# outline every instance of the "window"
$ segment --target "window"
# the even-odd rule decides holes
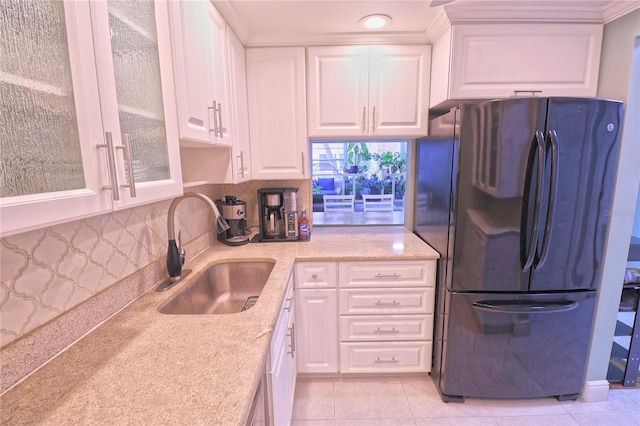
[[[407,140],[395,140],[391,141],[311,141],[312,159],[313,222],[314,226],[333,225],[403,225],[406,187]]]

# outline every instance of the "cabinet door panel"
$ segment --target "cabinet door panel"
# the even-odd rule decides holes
[[[375,135],[397,135],[418,136],[427,135],[429,82],[430,60],[430,46],[373,46],[371,49],[369,99],[370,110],[370,134]]]
[[[2,218],[1,237],[13,234],[109,211],[112,207],[110,191],[103,190],[102,186],[108,184],[105,151],[95,149],[104,139],[96,74],[89,5],[87,1],[25,3],[4,1],[2,6],[15,21],[2,27],[0,63],[0,128],[0,212]]]
[[[297,349],[298,371],[306,373],[334,373],[338,371],[338,331],[337,290],[319,289],[296,290],[296,321],[298,333],[298,345]]]
[[[170,2],[171,12],[171,23],[177,98],[179,127],[180,138],[191,141],[209,143],[213,126],[212,114],[208,108],[212,106],[213,101],[211,76],[213,72],[213,53],[210,45],[214,35],[213,28],[209,14],[209,2],[195,1],[177,1]]]
[[[212,31],[211,45],[210,48],[212,56],[213,67],[211,73],[205,77],[211,80],[213,87],[213,99],[219,109],[217,117],[218,132],[215,136],[215,140],[217,145],[231,146],[233,129],[232,122],[232,111],[230,102],[229,87],[229,76],[227,54],[227,40],[226,23],[224,19],[216,9],[211,2],[207,2],[209,19]]]
[[[602,24],[501,24],[497,25],[458,25],[453,27],[451,78],[451,98],[484,98],[514,96],[514,91],[541,91],[541,96],[595,96],[596,92],[602,34]]]
[[[232,183],[239,183],[251,180],[251,161],[250,144],[247,88],[246,67],[245,48],[235,34],[227,27],[228,50],[229,58],[230,96],[231,108],[233,113],[232,120],[233,131],[232,164]]]
[[[302,179],[308,176],[308,147],[306,123],[305,68],[304,47],[286,47],[282,48],[247,48],[247,67],[249,103],[252,175],[254,179],[266,180],[291,179]]]
[[[341,46],[337,47],[309,47],[307,53],[308,75],[308,98],[309,136],[329,136],[333,135],[348,136],[358,136],[365,135],[368,118],[369,78],[369,46]]]
[[[149,1],[124,2],[111,0],[107,2],[95,2],[91,4],[98,69],[102,118],[106,132],[111,132],[115,147],[124,147],[127,136],[131,146],[131,171],[136,188],[135,195],[126,187],[119,188],[120,199],[114,203],[116,209],[138,205],[182,194],[181,176],[175,117],[175,97],[173,91],[173,76],[170,55],[170,42],[168,30],[168,12],[166,3]],[[117,149],[115,157],[119,185],[129,184],[129,160],[124,149]]]

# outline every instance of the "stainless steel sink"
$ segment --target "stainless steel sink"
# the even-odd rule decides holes
[[[263,289],[274,266],[274,261],[251,261],[249,262],[228,262],[215,264],[196,275],[188,285],[176,295],[162,304],[158,309],[160,313],[167,314],[228,314],[241,312],[248,309],[254,305]]]

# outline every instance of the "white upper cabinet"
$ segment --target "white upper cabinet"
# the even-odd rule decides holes
[[[110,133],[116,150],[116,164],[124,165],[116,167],[117,179],[121,187],[119,199],[113,201],[116,209],[149,203],[153,201],[170,198],[182,194],[182,184],[178,140],[170,42],[168,9],[165,1],[110,1],[104,2],[90,2],[91,6],[102,119],[105,133]]]
[[[193,142],[227,146],[231,145],[230,107],[228,89],[228,75],[226,59],[226,23],[210,1],[206,0],[170,1],[172,42],[174,59],[176,95],[179,130],[179,135],[183,146],[196,146]]]
[[[309,136],[421,136],[427,133],[430,56],[430,46],[405,46],[381,45],[377,46],[333,46],[311,47],[307,49],[308,75],[308,102]]]
[[[477,99],[516,96],[565,96],[592,97],[596,95],[603,24],[569,23],[493,24],[455,24],[433,46],[433,71],[430,103],[432,107],[448,100]]]
[[[230,89],[230,104],[232,112],[233,143],[232,152],[232,183],[239,183],[251,180],[251,162],[249,124],[245,48],[234,32],[228,27],[227,39],[228,43],[229,75]]]
[[[0,57],[0,104],[4,113],[0,117],[1,189],[0,197],[1,237],[110,211],[115,209],[182,194],[180,165],[178,160],[172,92],[170,52],[166,30],[168,21],[165,2],[56,2],[43,0],[29,4],[2,2],[2,14],[13,18],[3,27],[2,50]],[[133,178],[137,182],[133,192],[130,186]],[[131,145],[123,146],[123,140],[129,140]]]
[[[234,134],[233,139],[224,137],[225,145],[181,142],[180,157],[185,184],[220,183],[241,183],[252,179],[248,110],[245,49],[241,42],[232,30],[227,26],[225,58],[228,68],[227,73],[229,82],[228,89],[230,94],[228,103],[230,114],[226,115],[225,134]],[[231,147],[225,144],[231,142]]]
[[[305,53],[303,47],[271,47],[267,48],[247,48],[246,52],[251,146],[251,158],[252,176],[254,180],[305,179],[309,177],[308,145],[306,123],[305,69]]]

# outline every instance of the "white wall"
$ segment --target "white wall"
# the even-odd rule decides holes
[[[607,371],[615,327],[631,233],[636,217],[636,203],[640,181],[640,169],[637,162],[640,157],[640,147],[637,142],[640,138],[640,36],[640,14],[640,9],[605,26],[598,93],[599,97],[620,99],[626,101],[624,121],[616,183],[608,242],[606,247],[601,288],[597,304],[595,324],[586,375],[587,384],[606,380]]]
[[[601,98],[621,100],[626,102],[628,94],[628,86],[631,70],[632,53],[634,44],[634,37],[640,34],[640,9],[639,9],[607,24],[604,28],[597,96]]]

